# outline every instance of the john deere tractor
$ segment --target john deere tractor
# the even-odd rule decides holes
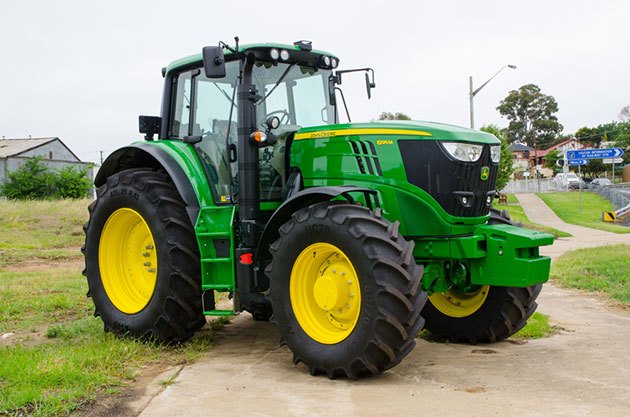
[[[380,373],[398,364],[415,346],[414,338],[423,326],[440,338],[469,343],[502,341],[523,327],[535,308],[542,283],[548,279],[550,259],[539,254],[539,246],[552,244],[553,236],[513,226],[508,217],[492,208],[500,154],[500,140],[485,133],[444,124],[424,122],[351,122],[341,87],[342,77],[364,72],[368,97],[375,86],[373,69],[338,70],[337,56],[313,49],[311,43],[239,45],[205,46],[202,53],[175,61],[162,70],[164,88],[161,117],[140,116],[140,131],[146,139],[117,150],[106,159],[96,177],[97,198],[90,206],[84,251],[89,292],[107,331],[169,343],[185,341],[206,323],[205,316],[228,316],[247,310],[255,319],[276,322],[283,343],[292,349],[294,362],[306,364],[311,373],[354,378]],[[214,302],[229,297],[233,303]]]

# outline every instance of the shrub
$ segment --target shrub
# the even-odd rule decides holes
[[[42,157],[28,158],[20,168],[9,174],[6,182],[0,186],[0,194],[10,199],[35,199],[58,198],[79,198],[89,196],[92,188],[91,182],[87,174],[91,166],[77,168],[73,166],[67,166],[57,171],[51,171],[42,161]]]
[[[28,158],[25,163],[17,170],[9,174],[6,183],[0,186],[0,190],[4,196],[10,199],[40,199],[50,197],[53,193],[52,186],[52,176],[47,167],[41,161],[41,157]]]
[[[91,166],[85,166],[77,168],[74,166],[65,166],[53,176],[53,180],[55,192],[54,196],[57,198],[81,198],[90,196],[92,187],[92,183],[88,176],[88,172]]]

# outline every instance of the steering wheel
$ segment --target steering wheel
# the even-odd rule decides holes
[[[280,120],[280,124],[287,124],[290,120],[290,116],[289,112],[283,109],[279,110],[273,111],[267,114],[264,119],[265,121],[269,118],[273,116],[277,116]]]

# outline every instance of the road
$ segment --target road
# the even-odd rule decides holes
[[[435,343],[419,339],[417,347],[399,366],[379,376],[358,381],[342,380],[332,381],[323,376],[311,377],[303,365],[293,366],[289,350],[278,346],[278,332],[272,324],[253,321],[246,313],[237,317],[220,334],[216,346],[202,360],[178,370],[174,378],[176,382],[156,394],[146,395],[134,404],[142,417],[203,416],[393,416],[428,415],[502,416],[629,416],[630,409],[630,313],[614,310],[597,298],[547,284],[539,298],[539,311],[550,316],[552,323],[561,329],[559,333],[549,338],[518,343],[506,341],[490,345],[463,345]],[[630,241],[630,235],[620,235],[567,225],[559,219],[534,195],[520,195],[521,203],[532,221],[549,225],[572,233],[574,237],[560,240],[545,252],[554,257],[572,249]]]

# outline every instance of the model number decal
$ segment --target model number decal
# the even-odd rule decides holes
[[[306,231],[310,233],[328,233],[329,231],[329,226],[322,224],[315,224],[313,225],[309,225],[305,226]]]
[[[392,145],[394,143],[393,140],[378,140],[377,139],[376,144],[380,146],[381,145]]]
[[[111,191],[110,192],[110,197],[123,196],[129,196],[137,200],[139,199],[139,193],[138,193],[134,191],[123,188],[121,189],[115,189]]]

